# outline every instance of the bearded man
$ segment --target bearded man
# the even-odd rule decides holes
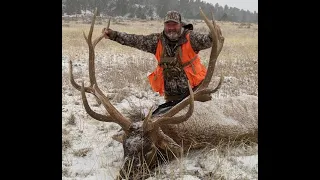
[[[212,47],[212,38],[210,34],[202,34],[194,32],[192,24],[187,24],[181,21],[181,15],[176,11],[168,11],[164,19],[164,30],[160,33],[155,33],[147,35],[143,35],[129,34],[104,28],[102,32],[105,38],[112,40],[124,45],[136,48],[140,50],[154,54],[158,62],[158,65],[154,71],[148,77],[152,90],[165,97],[166,103],[159,106],[158,109],[152,113],[155,114],[166,111],[189,95],[188,84],[188,79],[193,90],[194,90],[198,87],[205,77],[207,71],[205,66],[200,62],[199,51]]]

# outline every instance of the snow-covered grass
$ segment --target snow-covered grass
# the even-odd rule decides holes
[[[99,180],[114,179],[123,163],[123,151],[122,144],[111,139],[111,136],[118,132],[120,125],[113,123],[99,122],[87,115],[83,107],[80,93],[70,85],[68,74],[68,61],[73,59],[74,69],[74,75],[77,82],[83,79],[88,85],[88,47],[83,37],[82,31],[88,33],[90,25],[71,21],[62,23],[69,26],[63,26],[62,47],[62,115],[63,119],[62,130],[62,153],[63,157],[62,164],[62,179],[67,180],[79,179],[92,180]],[[156,63],[154,55],[129,47],[123,46],[112,41],[103,39],[95,48],[96,56],[96,77],[102,91],[106,93],[111,101],[120,112],[127,116],[139,113],[143,114],[153,105],[159,105],[165,101],[156,93],[152,92],[146,76],[155,69]],[[235,146],[227,146],[209,147],[196,151],[191,151],[182,158],[167,163],[157,168],[149,179],[258,179],[258,145],[250,145],[243,144]],[[257,74],[258,58],[257,24],[247,28],[239,28],[239,24],[226,22],[218,22],[225,38],[224,47],[218,59],[212,82],[216,81],[221,74],[226,77],[221,88],[217,93],[213,94],[214,99],[233,96],[240,96],[244,94],[258,95],[258,78]],[[138,34],[147,34],[162,31],[162,21],[136,21],[124,20],[120,23],[111,22],[110,28],[114,30]],[[92,109],[99,113],[104,114],[105,110],[96,103],[93,95],[87,95]],[[211,48],[199,52],[203,64],[207,64]],[[93,37],[97,37],[100,33],[102,28],[106,26],[106,22],[102,20],[102,24],[95,25]],[[195,31],[206,33],[206,26],[203,22],[197,21]]]

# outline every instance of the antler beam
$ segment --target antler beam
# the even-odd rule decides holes
[[[70,79],[71,83],[76,89],[81,91],[83,103],[86,111],[91,117],[99,121],[110,122],[114,122],[118,124],[127,132],[131,125],[132,121],[126,118],[112,105],[108,99],[104,94],[98,87],[95,75],[95,54],[94,49],[97,44],[101,41],[104,36],[103,33],[99,36],[92,42],[92,35],[97,14],[97,9],[96,7],[92,20],[88,36],[83,32],[84,37],[88,45],[89,49],[89,70],[90,86],[85,88],[82,80],[82,87],[75,82],[72,71],[72,61],[70,61],[69,65]],[[89,105],[85,94],[86,92],[94,95],[99,103],[102,103],[105,108],[110,115],[102,115],[95,112],[91,109]],[[110,18],[108,22],[107,28],[109,28],[110,22]]]

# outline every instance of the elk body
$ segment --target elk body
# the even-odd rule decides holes
[[[96,16],[96,11],[93,17],[88,37],[84,33],[84,36],[89,48],[89,68],[90,86],[84,88],[84,82],[80,85],[75,82],[72,72],[72,62],[70,61],[69,72],[70,70],[70,82],[75,88],[81,92],[84,107],[87,113],[93,118],[99,121],[118,123],[122,128],[122,134],[113,138],[123,144],[125,162],[123,167],[120,172],[121,177],[128,175],[127,179],[139,179],[144,176],[140,172],[136,174],[146,167],[154,167],[157,163],[157,156],[166,152],[168,158],[177,157],[181,156],[184,150],[190,148],[197,148],[201,147],[205,144],[214,144],[227,139],[235,141],[244,139],[248,139],[257,142],[257,97],[253,96],[242,96],[211,100],[211,93],[215,92],[220,88],[223,78],[220,79],[217,87],[213,88],[207,88],[210,83],[217,58],[222,48],[224,40],[219,27],[213,21],[211,24],[200,8],[200,12],[204,19],[210,30],[213,41],[206,77],[194,93],[189,84],[189,96],[166,112],[155,115],[152,114],[152,108],[150,108],[148,115],[143,119],[130,119],[122,115],[109,101],[107,96],[100,90],[95,77],[94,59],[95,59],[94,49],[97,43],[104,37],[103,33],[92,42],[92,34]],[[102,104],[107,111],[109,115],[98,114],[91,109],[86,98],[86,93],[93,94],[98,102]]]
[[[195,110],[190,118],[185,122],[175,125],[166,125],[162,127],[163,132],[172,138],[176,142],[186,148],[197,148],[205,146],[209,144],[212,145],[216,145],[223,142],[233,141],[237,141],[241,142],[242,140],[250,142],[257,142],[258,118],[258,100],[257,96],[247,95],[240,96],[223,98],[205,102],[200,102],[196,101],[194,105]],[[177,115],[183,114],[187,110],[183,109]]]

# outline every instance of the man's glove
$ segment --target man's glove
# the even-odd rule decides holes
[[[107,39],[114,39],[115,34],[115,30],[114,32],[113,30],[109,28],[110,29],[104,28],[102,30],[103,35],[104,33],[104,38]]]

